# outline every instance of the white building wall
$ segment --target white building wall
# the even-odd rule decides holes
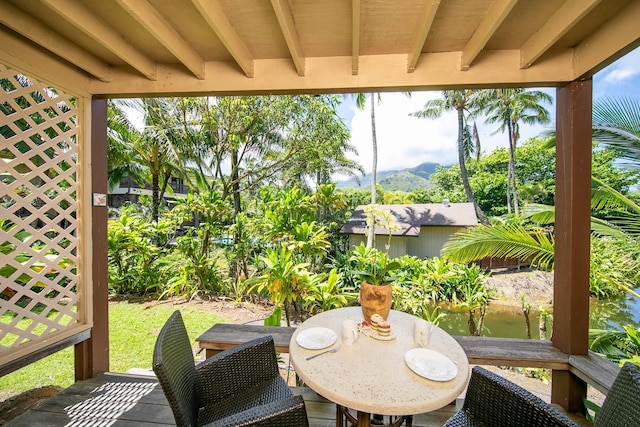
[[[392,236],[389,251],[389,258],[396,258],[407,254],[408,246],[408,240],[416,238],[401,236]],[[349,236],[349,247],[352,249],[358,246],[362,243],[366,244],[366,236],[362,235],[355,235],[353,234]],[[378,235],[376,238],[376,248],[382,252],[386,252],[386,246],[389,241],[388,236]]]
[[[426,258],[441,257],[441,251],[444,245],[454,233],[455,233],[466,228],[465,227],[443,226],[422,226],[419,237],[408,239],[407,253],[422,258]]]

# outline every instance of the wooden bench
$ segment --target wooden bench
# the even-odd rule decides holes
[[[253,339],[269,335],[273,336],[276,351],[280,353],[288,353],[290,340],[295,330],[293,327],[281,327],[254,325],[234,324],[227,324],[219,323],[214,325],[196,339],[200,348],[205,349],[206,359],[222,351]]]
[[[534,340],[478,337],[456,336],[455,338],[465,351],[471,364],[522,367],[535,367],[562,370],[569,370],[569,356],[556,348],[547,340]],[[273,336],[277,352],[288,353],[290,341],[295,328],[289,327],[278,327],[254,325],[230,324],[219,323],[210,328],[196,339],[201,349],[205,349],[207,358],[241,343],[267,335]]]

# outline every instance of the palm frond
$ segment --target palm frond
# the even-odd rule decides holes
[[[599,178],[592,177],[592,193],[591,206],[592,210],[597,210],[613,208],[622,208],[628,211],[636,214],[640,214],[640,206],[632,200],[614,189]]]
[[[632,166],[638,167],[640,164],[640,98],[606,98],[602,100],[594,102],[593,109],[593,139],[597,141],[622,151],[622,158]]]
[[[442,253],[449,261],[463,263],[479,260],[487,257],[506,258],[513,258],[531,262],[531,264],[543,269],[553,268],[554,256],[553,237],[539,231],[529,231],[520,225],[510,224],[501,225],[485,226],[481,225],[456,234],[444,247]]]
[[[554,206],[539,204],[530,203],[525,205],[521,213],[524,218],[528,218],[532,221],[539,224],[553,224],[555,221],[555,208]]]

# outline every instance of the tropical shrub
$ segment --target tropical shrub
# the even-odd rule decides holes
[[[265,256],[259,258],[264,265],[261,275],[252,278],[247,280],[247,285],[259,293],[266,293],[274,304],[284,307],[287,326],[291,326],[291,321],[294,310],[298,304],[303,301],[307,294],[322,281],[324,275],[317,275],[308,271],[306,263],[296,263],[292,252],[283,243],[279,248],[268,248]]]
[[[320,283],[316,286],[310,288],[309,293],[304,296],[304,307],[310,314],[314,314],[320,312],[343,307],[353,304],[357,298],[357,294],[353,288],[349,289],[340,286],[339,279],[340,275],[335,268],[328,273],[325,280]]]
[[[628,361],[640,367],[640,329],[630,325],[625,325],[622,331],[616,331],[596,329],[589,330],[589,349],[617,363],[621,366]]]
[[[159,266],[156,261],[161,252],[153,242],[152,238],[155,234],[154,226],[130,209],[124,209],[118,219],[108,221],[108,274],[110,291],[119,294],[142,294],[158,285],[160,279]]]

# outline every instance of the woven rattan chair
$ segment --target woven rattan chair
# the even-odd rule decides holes
[[[171,316],[161,330],[156,343],[153,358],[153,367],[174,415],[177,426],[308,426],[308,422],[304,402],[301,396],[294,396],[284,380],[280,377],[273,340],[270,336],[254,340],[230,349],[204,361],[196,366],[189,340],[180,312],[176,311]]]
[[[608,393],[601,409],[596,419],[595,427],[640,427],[640,371],[637,366],[630,363],[626,363],[621,370]]]
[[[491,372],[476,366],[473,370],[464,403],[463,408],[447,421],[443,427],[558,427],[565,426],[578,427],[575,423],[548,404],[526,390]]]

